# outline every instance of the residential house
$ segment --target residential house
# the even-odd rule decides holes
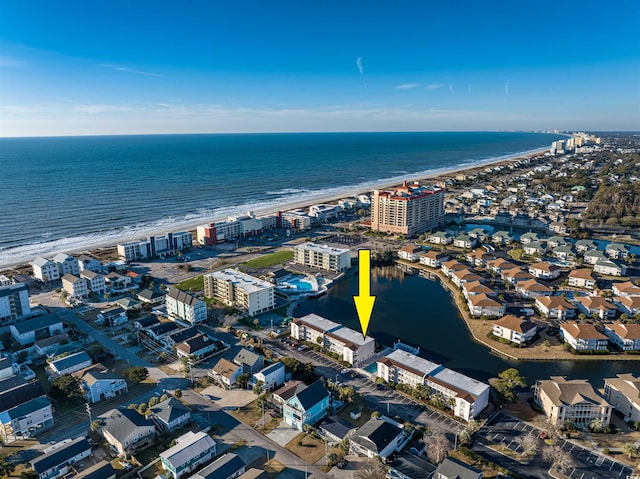
[[[404,453],[400,452],[388,465],[389,468],[386,477],[394,479],[430,479],[436,467],[420,457],[417,456],[412,453]]]
[[[530,242],[523,245],[523,252],[528,255],[532,256],[541,257],[546,253],[546,248],[542,242]]]
[[[361,333],[329,320],[315,314],[309,314],[301,318],[296,318],[291,324],[291,336],[296,339],[318,344],[341,357],[343,361],[347,362],[354,366],[357,366],[375,354],[375,340],[370,337],[363,338]]]
[[[23,346],[35,343],[36,341],[53,336],[63,331],[62,324],[62,320],[54,313],[15,323],[9,326],[12,338]]]
[[[612,283],[612,290],[615,296],[640,296],[640,286],[635,285],[632,281],[626,281],[624,282],[616,282]]]
[[[528,269],[529,273],[533,276],[540,279],[549,280],[554,279],[560,276],[561,272],[561,268],[555,265],[551,264],[547,262],[537,262],[537,263],[530,265]]]
[[[285,404],[287,401],[297,393],[303,390],[306,386],[302,381],[296,380],[290,380],[285,383],[279,388],[272,393],[272,399],[277,403],[281,405]]]
[[[196,433],[190,431],[176,439],[176,444],[172,447],[160,453],[159,457],[163,468],[172,479],[179,479],[214,458],[217,450],[215,440],[206,433],[201,431]]]
[[[132,311],[135,312],[142,310],[142,303],[134,298],[128,297],[123,297],[125,298],[120,298],[114,301],[118,305],[128,312]]]
[[[74,275],[67,273],[62,278],[62,282],[63,290],[67,292],[70,298],[80,299],[85,298],[89,295],[88,281],[83,278],[78,277]]]
[[[133,289],[138,289],[133,284],[132,278],[126,275],[121,274],[114,271],[115,272],[111,272],[105,276],[105,283],[106,287],[110,292],[115,293],[121,293],[126,292]]]
[[[243,347],[236,355],[233,360],[234,363],[242,367],[243,371],[251,374],[255,373],[264,368],[264,357],[260,354],[254,352],[244,348]]]
[[[209,373],[209,376],[215,379],[223,387],[230,390],[236,383],[237,378],[243,373],[243,367],[224,358],[221,358]]]
[[[84,350],[61,358],[53,361],[48,366],[48,372],[52,378],[54,378],[66,374],[71,374],[91,366],[93,363],[91,358]]]
[[[589,289],[593,289],[596,285],[596,279],[590,269],[576,269],[570,271],[568,277],[568,285],[575,287]]]
[[[248,388],[252,388],[261,381],[263,391],[270,391],[284,383],[285,377],[285,368],[283,363],[279,362],[275,362],[256,373],[254,373],[248,384]]]
[[[30,463],[39,479],[55,479],[59,477],[66,476],[70,470],[70,466],[77,463],[91,455],[91,445],[86,437],[78,437],[47,452],[30,461]]]
[[[154,316],[145,316],[145,317],[134,320],[132,324],[133,324],[134,329],[139,330],[143,330],[160,324],[160,321]]]
[[[460,248],[471,249],[477,245],[477,239],[473,238],[466,234],[461,234],[455,237],[453,241],[453,245]]]
[[[522,235],[521,235],[520,239],[520,243],[523,245],[527,245],[533,242],[537,242],[541,241],[537,233],[531,232],[529,232]]]
[[[102,265],[100,261],[96,258],[87,254],[81,254],[77,259],[78,264],[80,272],[92,271],[98,273],[102,273]]]
[[[613,276],[625,276],[627,268],[623,265],[610,260],[604,259],[599,259],[594,265],[594,272],[604,275]]]
[[[403,425],[385,416],[373,417],[357,430],[355,434],[349,439],[350,449],[351,454],[361,455],[371,458],[378,457],[385,462],[392,454],[401,450],[411,438],[413,431],[410,432],[404,429]]]
[[[164,338],[174,332],[178,331],[180,328],[178,325],[172,322],[160,322],[160,323],[146,329],[145,331],[148,336],[157,342],[161,342]]]
[[[483,475],[482,471],[458,460],[452,457],[446,457],[438,466],[436,470],[433,474],[432,479],[481,479]]]
[[[593,324],[583,324],[572,321],[568,321],[560,324],[560,332],[563,339],[566,342],[576,351],[608,351],[608,338],[597,330]]]
[[[476,274],[468,269],[456,271],[452,272],[451,280],[457,287],[462,288],[465,283],[480,281],[482,281],[485,279]]]
[[[207,308],[205,302],[179,289],[172,287],[169,291],[165,298],[165,303],[168,316],[172,319],[185,322],[194,325],[206,321],[207,317]]]
[[[207,330],[200,326],[196,326],[194,327],[184,328],[175,330],[171,332],[167,335],[163,337],[162,342],[166,347],[172,350],[176,348],[178,344],[193,338],[202,334],[208,335],[211,333]]]
[[[319,380],[294,394],[283,406],[283,418],[286,423],[302,431],[305,424],[313,425],[318,422],[326,416],[330,405],[330,396],[323,383]]]
[[[86,269],[80,272],[80,278],[84,279],[87,282],[89,291],[96,294],[102,295],[106,293],[106,286],[105,277],[101,273],[95,272],[91,270]]]
[[[34,260],[30,263],[33,269],[33,277],[41,281],[46,283],[60,279],[61,276],[58,267],[57,263],[54,262],[41,257],[39,257]]]
[[[468,235],[472,238],[476,239],[479,242],[483,242],[488,238],[488,234],[486,230],[485,229],[481,227],[471,229],[468,233]]]
[[[504,272],[518,267],[517,265],[503,258],[496,258],[496,259],[488,261],[486,267],[489,271],[500,275]]]
[[[18,440],[27,439],[36,436],[42,431],[54,425],[52,405],[49,399],[43,395],[29,399],[0,403],[0,437],[3,443],[10,443]],[[29,397],[30,395],[26,388],[18,388],[23,391],[13,395],[13,398],[20,398],[20,396]],[[11,391],[6,391],[3,398],[12,395]]]
[[[588,251],[594,251],[598,249],[597,245],[594,241],[590,240],[582,239],[580,240],[579,240],[575,243],[575,247],[577,252],[583,254],[587,252]]]
[[[508,270],[503,270],[501,274],[501,278],[506,282],[513,285],[517,284],[517,283],[530,280],[535,277],[527,271],[522,270],[519,266]]]
[[[552,236],[547,239],[547,244],[548,248],[553,249],[554,249],[560,246],[568,246],[569,244],[565,236]]]
[[[617,312],[616,306],[603,297],[597,296],[576,296],[573,301],[576,305],[579,311],[589,317],[596,316],[603,320],[614,318]]]
[[[0,357],[0,380],[13,376],[16,372],[14,369],[13,360],[9,357]]]
[[[349,438],[356,432],[358,428],[352,424],[347,422],[335,414],[326,418],[319,427],[320,430],[331,445],[336,445]]]
[[[82,385],[85,392],[85,397],[89,402],[94,403],[119,396],[128,392],[128,388],[126,380],[119,374],[114,372],[109,372],[103,365],[99,364],[76,372],[73,375],[77,377],[82,381]]]
[[[147,288],[139,292],[138,292],[136,296],[138,300],[145,304],[149,304],[153,306],[161,305],[165,300],[166,293],[157,289]]]
[[[552,250],[552,254],[554,257],[564,261],[575,261],[576,257],[575,253],[571,247],[567,245],[560,245]]]
[[[479,281],[474,281],[472,282],[464,283],[462,288],[464,296],[467,300],[471,296],[482,294],[490,296],[495,296],[495,291],[487,286],[483,284]]]
[[[543,409],[549,421],[557,427],[563,426],[567,421],[573,423],[579,428],[586,428],[596,419],[601,421],[603,427],[607,427],[610,422],[613,406],[586,380],[575,379],[570,381],[564,377],[550,377],[550,380],[538,380],[534,387],[534,402]]]
[[[588,264],[595,265],[598,261],[602,260],[606,260],[608,259],[604,252],[600,250],[589,250],[584,253],[584,262]]]
[[[493,244],[500,246],[502,246],[510,244],[513,240],[511,236],[508,232],[504,231],[497,231],[491,236],[491,240]]]
[[[553,290],[547,286],[541,283],[534,279],[530,279],[530,280],[517,283],[515,287],[517,293],[518,293],[524,298],[535,298],[541,296],[549,296],[553,294]]]
[[[428,235],[427,241],[431,243],[436,244],[447,245],[453,243],[453,236],[447,232],[438,231]]]
[[[155,437],[155,428],[153,422],[140,414],[135,410],[122,407],[110,410],[99,418],[102,421],[101,432],[107,442],[115,447],[119,454],[125,456],[132,454],[153,444]]]
[[[478,249],[473,251],[466,254],[465,256],[467,261],[473,266],[482,268],[486,267],[488,261],[496,259],[494,255],[487,253],[483,249]]]
[[[112,327],[118,326],[127,322],[128,318],[126,311],[122,307],[118,306],[113,307],[101,310],[97,316],[96,323],[99,324],[107,324]]]
[[[22,283],[13,284],[0,286],[0,322],[4,322],[15,321],[31,314],[29,295],[26,285]]]
[[[241,477],[246,471],[246,465],[239,456],[234,453],[226,453],[204,468],[189,478],[190,479],[233,479]]]
[[[612,405],[614,409],[622,414],[625,421],[631,423],[640,421],[640,378],[635,377],[631,373],[619,374],[614,378],[604,378],[604,395],[607,401]]]
[[[78,261],[75,257],[68,255],[64,253],[58,253],[52,258],[53,262],[57,264],[60,275],[61,276],[68,274],[76,276],[80,273],[80,269]]]
[[[398,257],[407,261],[416,262],[418,261],[422,250],[421,246],[411,245],[405,245],[400,248],[398,252]]]
[[[446,261],[441,263],[441,268],[446,277],[452,278],[451,277],[455,271],[466,270],[469,268],[467,266],[454,259]]]
[[[75,474],[74,479],[116,479],[116,470],[112,467],[111,463],[105,460],[101,460],[95,464],[81,471],[76,475]]]
[[[619,243],[609,243],[605,248],[605,252],[607,256],[612,259],[625,259],[629,254],[629,249],[626,245]]]
[[[507,315],[493,323],[493,334],[498,337],[506,339],[518,345],[525,344],[533,339],[537,332],[537,326],[534,322],[529,321],[522,317],[518,317],[511,315]]]
[[[540,313],[542,315],[548,318],[555,318],[559,320],[574,318],[576,311],[576,307],[563,296],[540,296],[535,298],[535,307]]]
[[[443,262],[448,261],[450,257],[446,254],[432,250],[421,254],[419,258],[419,263],[425,265],[429,266],[433,268],[439,268]]]
[[[640,296],[619,296],[612,298],[612,302],[616,305],[621,314],[626,314],[629,316],[635,316],[640,313]]]
[[[504,315],[505,311],[505,306],[501,303],[485,294],[477,294],[479,295],[469,296],[467,304],[471,315],[475,316],[496,317]]]
[[[221,350],[224,346],[224,343],[205,334],[199,334],[176,345],[176,354],[180,357],[193,357],[199,360]]]
[[[619,321],[613,321],[615,322],[605,324],[605,334],[611,341],[614,344],[623,351],[640,351],[640,324],[626,324]]]
[[[150,418],[155,424],[158,430],[163,430],[174,431],[179,428],[183,427],[189,423],[191,419],[191,412],[189,408],[173,397],[171,397],[166,400],[157,404],[150,409]]]

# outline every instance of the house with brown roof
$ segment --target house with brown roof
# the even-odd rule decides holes
[[[495,291],[487,286],[483,284],[479,281],[472,281],[474,282],[465,283],[462,288],[464,296],[468,299],[471,295],[472,296],[480,294],[485,294],[489,296],[495,296]]]
[[[531,341],[537,332],[537,326],[534,322],[529,321],[522,317],[517,317],[513,315],[507,315],[493,323],[493,334],[499,338],[503,338],[520,345]]]
[[[479,267],[485,267],[488,261],[495,259],[495,256],[490,254],[486,252],[482,249],[478,249],[473,251],[466,254],[466,258],[468,262],[474,266]]]
[[[529,280],[520,282],[516,284],[515,288],[517,293],[518,293],[524,298],[535,298],[541,296],[549,296],[553,294],[553,290],[547,286],[539,282],[535,279],[531,279]]]
[[[440,265],[443,272],[447,277],[451,277],[454,272],[457,271],[466,270],[467,266],[454,259],[444,262]]]
[[[483,279],[482,277],[467,269],[463,269],[465,270],[461,270],[453,272],[451,278],[454,284],[460,288],[466,283],[477,281],[482,281]]]
[[[479,295],[470,296],[467,302],[471,315],[475,316],[496,317],[504,315],[505,309],[504,305],[498,301],[489,297],[487,294],[477,294]]]
[[[497,274],[501,274],[503,271],[507,271],[518,267],[517,265],[503,258],[496,258],[498,259],[491,260],[487,262],[486,267],[489,270]]]
[[[588,316],[596,315],[602,320],[614,318],[617,312],[617,308],[613,304],[602,297],[598,296],[576,296],[573,300],[579,311]]]
[[[568,321],[560,325],[560,332],[563,339],[566,342],[576,351],[608,351],[608,338],[597,330],[593,324],[584,324],[573,321]]]
[[[599,419],[604,427],[609,425],[613,408],[611,404],[586,380],[568,380],[564,377],[550,377],[550,380],[538,380],[534,387],[534,402],[542,408],[550,422],[556,426],[563,426],[567,420],[580,428],[587,428],[593,420]]]
[[[591,270],[587,269],[579,269],[570,271],[568,278],[568,285],[570,286],[588,289],[593,289],[596,285],[596,279]]]
[[[636,351],[640,350],[640,324],[626,324],[620,321],[614,321],[614,322],[606,324],[604,333],[611,341],[611,342],[624,351]]]
[[[563,296],[538,296],[535,301],[535,308],[544,316],[548,318],[556,318],[560,320],[574,318],[576,311],[576,307]]]
[[[415,245],[406,245],[401,247],[398,253],[398,258],[413,262],[417,262],[423,249],[419,246]]]
[[[615,282],[612,284],[612,288],[614,295],[619,296],[640,296],[640,286],[635,285],[632,281],[626,281],[624,282]]]
[[[529,272],[523,270],[519,267],[517,267],[507,270],[503,270],[501,273],[501,278],[505,281],[513,285],[517,284],[518,282],[527,281],[534,278]]]
[[[614,378],[604,378],[604,395],[608,402],[618,411],[623,415],[625,421],[630,422],[640,421],[640,378],[636,378],[631,373],[619,374]]]
[[[547,280],[554,279],[560,276],[561,272],[561,268],[557,266],[544,261],[535,263],[529,266],[528,270],[530,274],[537,278]]]
[[[433,250],[423,253],[419,257],[419,263],[425,265],[429,266],[433,268],[439,268],[442,264],[444,262],[449,260],[449,255]]]
[[[291,380],[283,384],[283,385],[279,388],[272,393],[272,399],[276,402],[280,404],[284,404],[292,397],[307,386],[301,381],[297,380]]]
[[[612,298],[612,302],[618,309],[621,313],[626,314],[630,316],[634,316],[640,313],[640,296],[618,296]]]
[[[244,372],[242,366],[236,364],[222,357],[208,374],[209,376],[218,381],[221,386],[227,389],[231,389],[236,383],[237,378]]]

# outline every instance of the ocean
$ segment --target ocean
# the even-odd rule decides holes
[[[169,230],[177,231],[188,226],[252,210],[277,209],[279,205],[371,188],[377,185],[451,169],[477,165],[546,147],[561,135],[517,132],[409,132],[405,133],[341,133],[162,135],[28,138],[0,138],[0,266],[66,251],[89,248],[93,245],[141,237],[154,232]]]

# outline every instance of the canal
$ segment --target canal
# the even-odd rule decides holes
[[[527,378],[528,383],[555,375],[562,375],[573,379],[582,378],[591,380],[595,387],[603,387],[603,378],[620,373],[632,372],[636,375],[640,373],[640,361],[513,361],[493,353],[486,347],[473,340],[448,291],[442,287],[438,281],[425,279],[417,274],[404,273],[395,266],[372,268],[371,292],[377,297],[368,333],[382,344],[389,345],[398,340],[420,347],[420,355],[447,367],[484,381],[510,367],[515,367]],[[296,317],[312,312],[360,331],[352,297],[358,293],[357,275],[353,274],[336,283],[328,294],[318,299],[304,302],[295,310]]]

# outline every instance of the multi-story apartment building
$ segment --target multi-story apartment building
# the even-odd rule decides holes
[[[156,236],[150,236],[145,240],[140,240],[117,245],[117,251],[119,256],[126,261],[134,261],[159,257],[163,257],[175,255],[179,251],[187,250],[193,246],[193,237],[191,232],[174,232]]]
[[[357,366],[373,356],[375,352],[375,340],[370,337],[363,338],[362,334],[351,329],[315,314],[309,314],[301,318],[296,318],[291,324],[291,336],[298,340],[307,341],[318,344],[327,350],[340,356],[342,360]]]
[[[371,199],[371,230],[412,236],[417,235],[434,228],[440,224],[444,218],[444,191],[437,188],[430,188],[414,183],[409,186],[406,181],[401,185],[388,190],[374,190]]]
[[[601,420],[603,427],[609,426],[613,406],[586,380],[568,380],[564,377],[550,377],[550,379],[537,381],[534,387],[534,402],[542,407],[548,419],[556,426],[563,426],[567,420],[580,428],[587,428],[594,419]]]
[[[17,284],[0,287],[0,322],[18,319],[31,313],[28,291],[24,283],[17,283]]]
[[[427,376],[442,366],[400,349],[397,349],[377,362],[377,376],[390,383],[396,383],[405,384],[413,388],[425,385]]]
[[[184,321],[193,325],[207,320],[207,310],[205,302],[189,294],[172,286],[165,298],[165,302],[167,313],[170,318]]]
[[[88,281],[84,279],[71,274],[65,274],[62,278],[62,285],[64,290],[68,293],[70,297],[75,298],[83,298],[89,295]]]
[[[57,253],[53,258],[53,262],[57,264],[60,274],[60,276],[64,276],[66,274],[78,275],[80,271],[78,260],[74,257],[68,255],[64,253]]]
[[[90,291],[97,294],[106,294],[106,284],[104,275],[88,269],[83,269],[80,273],[80,278],[86,280]]]
[[[243,311],[249,315],[254,315],[262,313],[274,308],[275,304],[275,288],[273,284],[241,272],[235,269],[225,269],[204,276],[204,282],[205,296],[211,298],[215,298],[230,306],[234,307]]]
[[[324,245],[318,245],[313,243],[307,242],[294,247],[294,262],[305,266],[315,268],[336,272],[344,271],[350,267],[351,263],[351,253],[349,249],[336,248]]]
[[[630,373],[625,374],[619,374],[614,378],[604,378],[604,394],[607,401],[618,411],[623,415],[625,421],[632,423],[640,420],[640,378],[635,377]]]
[[[42,257],[37,257],[31,264],[33,271],[33,276],[41,281],[46,282],[54,281],[60,279],[61,276],[58,268],[58,264],[52,261]]]

